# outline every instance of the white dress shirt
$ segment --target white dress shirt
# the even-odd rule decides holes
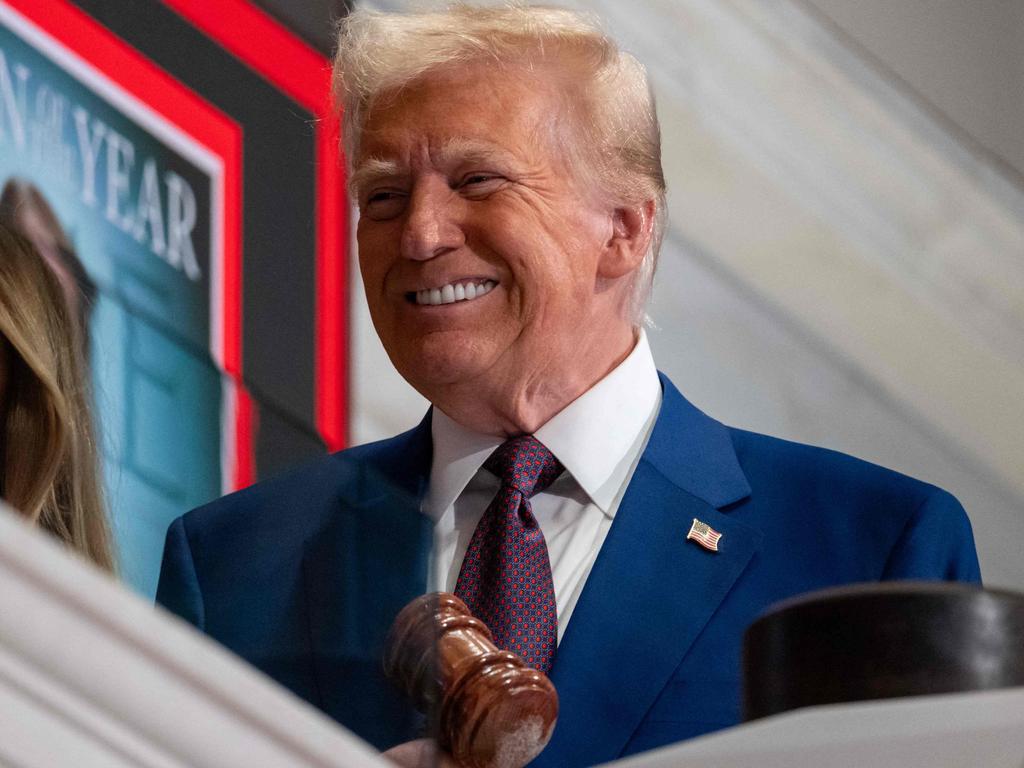
[[[633,350],[620,365],[533,433],[561,462],[567,470],[544,491],[531,498],[532,511],[544,535],[551,564],[558,616],[558,638],[559,642],[653,428],[661,402],[661,386],[645,334],[641,332]],[[500,437],[476,433],[457,424],[437,407],[432,410],[433,459],[428,490],[422,509],[436,521],[428,584],[430,591],[454,591],[462,561],[475,528],[499,488],[499,479],[482,467],[487,457],[504,441]]]

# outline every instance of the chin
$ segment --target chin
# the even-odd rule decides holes
[[[401,345],[400,349],[388,350],[392,361],[399,373],[420,392],[429,398],[427,392],[437,387],[450,385],[474,379],[484,373],[490,366],[493,356],[487,346],[476,339],[452,338],[450,334],[436,333],[417,340],[415,344]]]

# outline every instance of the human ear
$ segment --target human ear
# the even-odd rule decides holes
[[[639,266],[648,250],[653,236],[653,227],[655,208],[655,200],[647,200],[635,205],[618,207],[611,212],[611,236],[606,243],[598,267],[598,276],[608,279],[615,279],[627,275]]]

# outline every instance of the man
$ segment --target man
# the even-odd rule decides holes
[[[562,702],[559,723],[537,766],[589,766],[738,722],[741,632],[768,604],[796,593],[847,582],[906,578],[979,579],[969,522],[955,499],[936,488],[836,453],[727,428],[692,407],[656,370],[640,323],[665,215],[659,132],[644,70],[583,17],[552,9],[460,9],[410,16],[354,13],[342,30],[335,77],[346,108],[345,137],[359,209],[359,260],[374,325],[398,371],[434,405],[419,427],[393,439],[335,454],[306,469],[222,499],[175,522],[169,533],[158,599],[381,748],[414,736],[416,725],[379,679],[379,653],[390,621],[407,600],[430,589],[454,590],[491,626],[500,642],[549,672]]]

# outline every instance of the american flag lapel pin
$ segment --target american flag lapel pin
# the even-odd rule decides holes
[[[686,539],[694,541],[709,551],[718,552],[718,543],[722,535],[703,522],[695,518],[694,519]]]

